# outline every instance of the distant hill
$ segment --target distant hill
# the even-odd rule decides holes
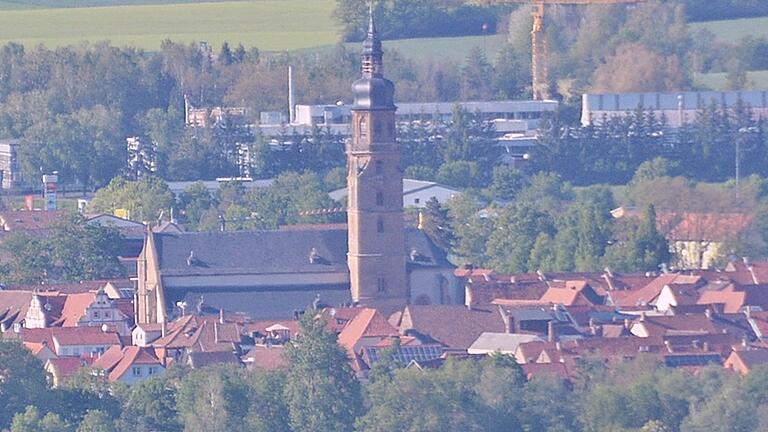
[[[233,1],[231,0],[0,0],[0,9],[6,10],[19,9],[37,9],[60,8],[76,8],[97,7],[112,6],[135,5],[179,4],[190,3],[209,3],[214,2]]]
[[[0,16],[0,45],[13,40],[28,45],[44,44],[50,47],[108,40],[117,45],[130,45],[152,51],[157,50],[164,39],[171,39],[177,42],[207,41],[217,50],[225,40],[234,45],[241,43],[246,46],[269,50],[287,50],[335,43],[339,39],[337,27],[331,16],[335,0],[265,0],[202,2],[197,1],[145,0],[133,1],[119,0],[37,0],[12,2],[7,0],[0,0],[0,8],[6,8]],[[74,6],[90,4],[111,7],[84,7],[61,9],[66,4]],[[47,4],[60,6],[55,9],[34,9]],[[13,5],[17,5],[16,10],[7,10]]]
[[[763,16],[768,16],[768,1],[764,0],[680,0],[685,4],[687,17],[689,22],[698,22],[739,18],[747,18]]]
[[[764,36],[768,37],[768,17],[758,17],[756,18],[749,18],[713,21],[698,23],[694,23],[690,24],[691,31],[694,32],[700,29],[707,29],[716,35],[720,39],[735,42],[746,36],[751,36],[755,37]]]

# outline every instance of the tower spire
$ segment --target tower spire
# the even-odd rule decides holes
[[[363,44],[363,49],[361,54],[362,60],[362,73],[364,77],[383,76],[383,51],[380,37],[376,28],[374,15],[373,0],[369,4],[369,19],[367,36]]]

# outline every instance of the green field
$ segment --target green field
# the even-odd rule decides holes
[[[698,23],[694,23],[690,25],[691,32],[695,32],[701,29],[707,29],[712,32],[720,39],[734,42],[746,36],[752,36],[756,37],[763,36],[768,36],[768,17],[753,18],[728,20]]]
[[[338,39],[338,32],[331,17],[335,0],[252,0],[240,1],[75,8],[7,10],[0,14],[0,43],[13,41],[29,45],[43,44],[52,47],[107,40],[116,45],[128,45],[150,50],[157,50],[164,39],[185,42],[205,40],[217,48],[224,40],[235,45],[239,43],[267,50],[295,49],[335,43]],[[119,3],[115,1],[101,0],[101,3]]]
[[[179,3],[198,3],[228,1],[233,0],[0,0],[0,10],[39,9],[64,8],[75,8],[96,7],[109,6],[132,5],[172,4]]]
[[[726,73],[709,73],[707,74],[697,74],[694,80],[696,85],[700,87],[705,87],[714,90],[720,91],[727,90],[727,82]],[[747,73],[747,83],[744,89],[758,89],[760,90],[768,88],[768,71],[752,71]]]

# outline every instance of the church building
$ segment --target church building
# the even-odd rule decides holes
[[[405,228],[402,197],[403,179],[400,148],[396,140],[394,84],[384,77],[382,44],[371,15],[361,57],[361,77],[352,86],[354,101],[352,109],[353,135],[347,149],[348,221],[347,225],[327,225],[291,227],[275,231],[147,233],[142,251],[137,261],[136,322],[140,324],[165,322],[180,314],[223,310],[229,313],[243,313],[257,319],[290,318],[294,313],[314,304],[332,306],[355,304],[380,308],[386,314],[410,304],[463,304],[463,289],[453,274],[454,267],[446,258],[446,253],[435,245],[424,232],[414,228]]]

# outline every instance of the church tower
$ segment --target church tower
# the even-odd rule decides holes
[[[377,306],[389,309],[406,304],[408,297],[408,280],[406,272],[405,237],[402,194],[403,182],[401,167],[401,151],[395,139],[396,133],[394,95],[394,83],[384,78],[382,46],[371,11],[367,36],[363,44],[362,57],[362,77],[353,84],[354,104],[352,108],[352,139],[347,148],[348,170],[348,236],[349,246],[348,263],[350,271],[351,294],[354,301],[364,305]]]

